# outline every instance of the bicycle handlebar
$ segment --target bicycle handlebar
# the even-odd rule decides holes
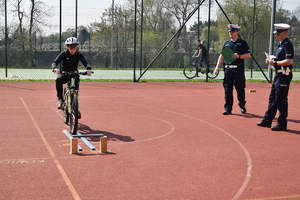
[[[83,75],[87,75],[87,71],[83,72],[77,72],[79,73],[75,72],[72,72],[62,71],[61,74],[66,75],[72,75],[70,76],[75,75],[80,75],[78,74]],[[93,70],[92,73],[94,73]]]

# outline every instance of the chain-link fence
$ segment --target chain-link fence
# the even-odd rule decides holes
[[[196,48],[196,39],[201,38],[204,44],[209,51],[209,62],[216,64],[218,56],[224,41],[228,40],[227,26],[230,22],[239,24],[242,28],[239,35],[248,42],[253,58],[246,60],[246,78],[265,79],[261,69],[269,77],[265,59],[264,51],[269,52],[272,6],[272,0],[234,0],[234,4],[227,0],[189,0],[185,1],[175,0],[147,0],[114,0],[110,1],[102,0],[64,0],[57,1],[41,0],[37,1],[21,0],[1,0],[0,35],[0,79],[56,79],[51,70],[51,64],[58,54],[65,49],[64,42],[67,37],[74,36],[79,38],[81,44],[78,50],[83,53],[95,72],[92,77],[96,79],[131,79],[135,80],[144,79],[184,79],[183,72],[183,67],[192,61],[192,56]],[[295,50],[294,65],[294,79],[300,79],[299,35],[300,25],[300,3],[296,0],[276,2],[276,22],[283,22],[291,25],[289,36],[294,45]],[[275,50],[278,42],[275,38],[274,45]],[[79,69],[84,69],[81,63]],[[223,78],[222,72],[218,78]]]

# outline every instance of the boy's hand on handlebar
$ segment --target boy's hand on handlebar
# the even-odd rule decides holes
[[[53,70],[54,74],[60,74],[60,69],[57,69],[57,68]]]
[[[87,70],[87,75],[90,76],[92,75],[93,71],[91,70]]]

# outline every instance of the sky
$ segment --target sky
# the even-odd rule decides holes
[[[100,17],[104,10],[110,8],[112,5],[112,0],[77,0],[78,4],[78,26],[83,25],[83,26],[87,26],[94,22],[100,22]],[[75,26],[75,0],[63,0],[62,3],[62,11],[63,15],[62,22],[63,30],[65,30],[69,28],[74,28]],[[59,0],[54,1],[48,0],[42,0],[44,1],[51,7],[52,7],[56,14],[53,17],[53,21],[50,22],[55,24],[55,20],[59,25]],[[120,4],[124,4],[122,3],[126,0],[114,0],[114,5]],[[49,30],[45,33],[48,34],[54,31]],[[58,32],[55,29],[54,33]]]
[[[300,6],[300,0],[280,0],[281,4],[283,8],[284,9],[288,10],[292,12],[293,11],[299,6]],[[200,11],[201,14],[200,19],[202,21],[204,21],[208,19],[208,0],[206,0],[203,4],[203,6],[201,6]],[[217,4],[214,0],[211,0],[212,4],[211,19],[215,19],[213,18],[217,15],[213,14],[219,8]],[[193,17],[192,17],[190,21],[193,21],[189,24],[194,24],[195,21],[197,21],[197,13],[195,13]],[[222,0],[218,0],[219,3],[222,7]],[[277,3],[277,6],[279,6],[279,3]],[[279,0],[276,1],[279,2]]]
[[[78,26],[82,25],[87,26],[93,22],[100,22],[100,17],[104,10],[110,8],[112,5],[112,0],[77,0],[78,4]],[[51,28],[47,28],[44,32],[45,36],[50,34],[59,32],[59,18],[60,0],[38,0],[42,2],[47,6],[43,7],[51,10],[47,13],[52,15],[44,20],[47,24],[52,26]],[[62,27],[63,31],[69,28],[75,28],[75,0],[62,0]],[[18,22],[17,19],[16,12],[13,12],[15,9],[12,3],[10,3],[14,1],[8,1],[8,24],[13,24],[10,22]],[[25,12],[29,12],[29,1],[22,1],[23,7],[26,7]],[[114,0],[114,4],[122,4],[128,0]],[[0,20],[0,23],[4,23],[4,20]]]
[[[116,4],[124,5],[128,1],[126,0],[77,0],[78,4],[78,26],[82,25],[87,26],[93,22],[100,22],[100,17],[102,12],[112,6],[112,1]],[[44,35],[48,35],[50,34],[59,32],[59,0],[39,0],[44,2],[51,10],[51,17],[46,19],[46,23],[53,26],[52,28],[48,28],[44,31]],[[75,28],[75,0],[62,0],[63,11],[62,27],[63,31],[69,28]],[[300,6],[300,0],[281,0],[284,9],[290,10],[291,12],[299,6]],[[205,22],[208,18],[208,0],[206,0],[200,8],[200,20]],[[197,20],[198,16],[197,11],[187,24],[188,28],[194,24]],[[214,19],[215,14],[214,14],[218,7],[214,0],[212,0],[212,7],[211,18]],[[222,0],[217,1],[222,5]],[[14,9],[10,6],[8,10]]]

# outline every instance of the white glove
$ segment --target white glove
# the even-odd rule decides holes
[[[219,69],[217,68],[215,68],[214,73],[216,75],[220,74],[219,73]]]
[[[87,75],[90,76],[92,75],[92,70],[87,70]]]
[[[56,68],[53,70],[54,74],[60,74],[60,69]]]

